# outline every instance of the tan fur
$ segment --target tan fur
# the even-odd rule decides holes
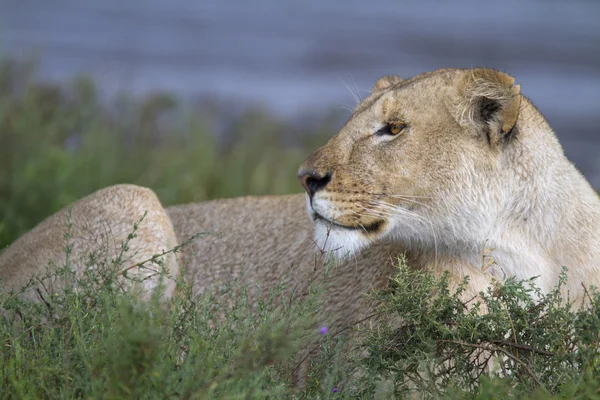
[[[139,225],[137,236],[129,242],[129,249],[122,254],[122,268],[127,269],[177,245],[177,240],[171,222],[155,194],[149,189],[132,185],[117,185],[96,192],[78,201],[71,206],[51,216],[16,241],[0,255],[0,285],[5,289],[18,290],[29,281],[32,275],[42,276],[55,270],[56,266],[65,266],[67,242],[65,235],[69,231],[72,237],[69,242],[73,249],[70,255],[70,263],[77,275],[81,276],[84,267],[89,264],[88,257],[92,253],[99,258],[91,267],[116,259],[121,252],[121,246],[133,230],[134,225],[147,213],[144,219]],[[144,280],[141,289],[145,298],[159,284],[159,276],[154,272],[160,267],[148,261],[142,268],[132,268],[127,274]],[[166,272],[174,278],[178,276],[179,268],[175,255],[169,254],[162,257]],[[171,297],[175,288],[174,279],[169,279],[164,282],[164,298]],[[47,295],[46,290],[53,291],[60,282],[44,281],[44,287],[36,286],[41,292],[42,296]],[[39,293],[32,287],[25,296],[39,301]],[[67,228],[70,220],[71,228]]]
[[[379,92],[388,89],[392,86],[402,81],[402,79],[396,76],[392,75],[388,75],[380,78],[377,80],[372,90],[373,93]]]
[[[217,293],[236,278],[241,285],[247,286],[252,300],[256,301],[259,286],[264,297],[278,282],[285,281],[287,288],[286,292],[300,294],[306,290],[309,280],[326,288],[323,299],[326,303],[317,323],[335,330],[366,317],[375,307],[374,302],[364,297],[374,288],[382,288],[393,272],[393,256],[397,256],[396,248],[389,244],[381,244],[364,252],[353,259],[332,267],[325,280],[324,260],[313,240],[313,226],[304,208],[304,194],[284,196],[245,197],[169,207],[167,211],[181,240],[199,232],[219,232],[219,236],[204,236],[183,251],[186,268],[185,279],[194,283],[193,294]]]

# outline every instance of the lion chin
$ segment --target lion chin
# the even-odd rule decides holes
[[[315,212],[311,204],[310,198],[306,195],[306,208],[311,219],[314,225],[314,243],[327,260],[332,259],[337,262],[349,259],[356,255],[371,243],[369,239],[356,230],[348,229],[333,224]]]
[[[314,240],[319,250],[325,254],[327,258],[332,258],[336,261],[342,261],[351,258],[370,245],[371,241],[359,232],[354,230],[350,230],[330,225],[326,222],[318,221],[315,224],[315,233]]]

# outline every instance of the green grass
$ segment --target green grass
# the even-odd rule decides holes
[[[465,304],[460,298],[462,287],[455,291],[448,290],[448,275],[437,279],[424,272],[411,270],[402,259],[388,289],[375,293],[383,303],[379,312],[393,318],[374,329],[361,332],[365,339],[349,342],[346,337],[323,331],[313,323],[320,307],[319,287],[311,287],[307,296],[289,298],[282,284],[262,296],[259,304],[250,304],[244,288],[232,281],[218,296],[192,296],[190,285],[179,280],[177,295],[166,305],[156,296],[144,303],[123,288],[118,279],[122,266],[118,259],[105,261],[83,276],[75,277],[68,264],[30,284],[29,288],[48,279],[63,280],[65,289],[51,294],[41,290],[42,301],[34,304],[20,299],[19,292],[0,293],[0,399],[142,398],[155,399],[328,399],[343,398],[388,399],[415,396],[419,398],[587,399],[599,397],[600,293],[590,287],[585,306],[574,310],[559,294],[565,277],[551,294],[540,294],[533,280],[496,282],[481,298],[488,313],[480,314],[478,304]],[[310,371],[301,389],[295,380],[304,353],[301,349],[310,349]],[[496,361],[491,371],[486,362],[493,355]],[[89,255],[95,264],[101,258]]]
[[[225,293],[219,297],[191,298],[190,288],[180,282],[180,293],[168,309],[159,306],[157,299],[145,304],[118,289],[118,285],[102,285],[99,289],[86,280],[77,281],[77,290],[67,290],[46,298],[44,304],[29,304],[18,301],[13,294],[0,295],[0,307],[5,310],[0,327],[0,342],[4,346],[0,355],[0,397],[20,399],[99,398],[117,399],[146,398],[166,399],[171,398],[264,398],[268,395],[278,397],[291,388],[289,372],[284,369],[290,357],[311,334],[308,324],[314,311],[307,302],[285,309],[274,306],[281,291],[274,291],[255,311],[247,304],[245,296],[238,297]],[[211,328],[221,314],[228,316],[215,328]],[[60,279],[73,278],[65,269],[59,273]],[[112,265],[103,265],[104,271],[115,271]]]
[[[228,107],[203,103],[182,103],[167,94],[158,94],[139,99],[122,95],[110,101],[101,101],[94,84],[83,76],[66,85],[40,82],[35,79],[35,70],[29,63],[0,60],[0,248],[3,248],[47,216],[76,200],[96,190],[116,183],[134,183],[153,189],[165,205],[217,198],[256,194],[282,194],[302,191],[295,177],[297,169],[305,157],[335,131],[333,114],[319,118],[308,118],[304,127],[284,121],[261,110],[250,108],[234,113]]]
[[[177,296],[165,307],[157,298],[143,304],[119,285],[120,262],[117,257],[76,280],[68,265],[61,266],[54,277],[76,284],[54,294],[45,293],[41,303],[27,303],[15,293],[0,293],[0,399],[237,399],[274,399],[403,398],[413,395],[424,398],[517,399],[599,398],[600,295],[590,287],[584,308],[573,309],[561,298],[559,288],[545,296],[537,292],[534,281],[509,280],[495,285],[481,296],[488,313],[481,315],[461,302],[460,292],[449,291],[446,276],[439,279],[411,269],[400,259],[389,289],[375,294],[383,304],[379,312],[392,318],[375,329],[362,332],[358,344],[341,335],[323,334],[314,322],[320,306],[320,287],[313,287],[305,298],[288,299],[282,287],[265,294],[260,304],[249,304],[243,289],[234,282],[218,296],[193,297],[188,283],[180,282]],[[181,103],[171,96],[159,94],[140,99],[122,96],[110,102],[101,101],[92,82],[80,77],[67,86],[40,82],[29,64],[4,60],[0,64],[0,247],[4,247],[48,215],[91,192],[115,183],[137,183],[154,189],[165,205],[246,194],[284,193],[300,191],[294,174],[303,157],[335,132],[335,116],[324,116],[300,127],[256,109],[233,113],[221,105]],[[303,349],[311,349],[309,374],[300,390],[294,381]],[[482,362],[491,354],[497,359],[491,372]]]

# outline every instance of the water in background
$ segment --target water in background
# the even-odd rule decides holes
[[[600,8],[599,1],[532,1],[510,0],[489,3],[480,1],[440,2],[383,0],[366,2],[362,0],[254,0],[204,1],[192,0],[112,0],[92,1],[70,0],[5,0],[0,3],[0,53],[6,55],[39,55],[42,76],[51,79],[67,79],[78,73],[90,73],[99,81],[107,94],[122,90],[142,94],[150,91],[168,90],[183,96],[215,96],[262,104],[277,113],[295,115],[306,110],[327,107],[352,107],[355,103],[354,94],[364,96],[379,76],[393,73],[406,77],[437,68],[486,66],[504,70],[515,76],[523,91],[545,114],[559,136],[568,155],[596,187],[600,188]]]

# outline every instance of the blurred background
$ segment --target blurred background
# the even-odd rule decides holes
[[[600,184],[600,1],[533,1],[505,0],[501,2],[462,1],[442,2],[383,0],[364,1],[268,0],[243,1],[153,0],[0,0],[0,249],[55,210],[101,187],[120,182],[130,182],[152,187],[166,204],[248,194],[300,192],[294,171],[306,156],[340,128],[359,98],[365,97],[377,78],[391,73],[406,77],[443,67],[493,67],[515,75],[524,93],[541,109],[557,133],[569,157],[597,189]]]

